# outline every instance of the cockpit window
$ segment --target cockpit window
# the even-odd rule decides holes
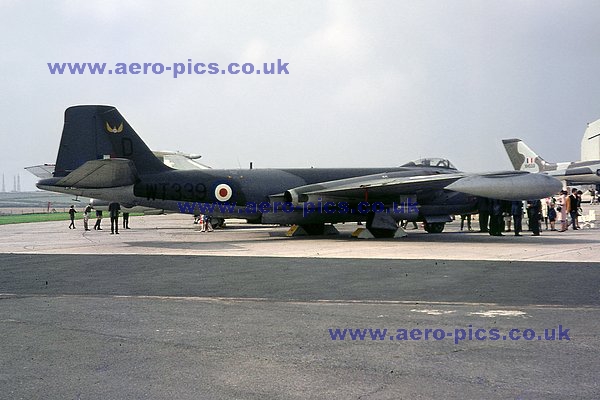
[[[402,167],[429,167],[449,169],[456,170],[455,166],[447,159],[439,158],[420,158],[422,159],[415,160],[402,165]]]

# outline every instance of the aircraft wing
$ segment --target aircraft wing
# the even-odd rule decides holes
[[[210,169],[211,167],[201,163],[197,160],[202,157],[197,154],[190,154],[181,152],[165,151],[153,151],[154,155],[158,157],[164,164],[172,168],[180,170]]]
[[[125,159],[105,159],[101,160],[94,160],[88,161],[55,183],[57,186],[85,188],[105,188],[125,186],[135,183],[137,174],[133,161]]]
[[[476,196],[507,200],[519,200],[543,198],[560,190],[562,186],[560,181],[543,174],[535,174],[519,171],[508,171],[479,174],[454,173],[408,176],[395,176],[395,173],[375,175],[320,183],[291,189],[285,192],[284,198],[295,203],[313,201],[338,200],[342,199],[349,202],[374,201],[388,202],[397,200],[399,196],[408,195],[444,189]]]

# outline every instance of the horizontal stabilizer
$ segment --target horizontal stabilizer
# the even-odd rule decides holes
[[[41,164],[43,165],[38,165],[29,167],[25,167],[26,170],[31,173],[37,177],[41,179],[48,179],[53,177],[53,174],[55,169],[55,165],[53,164]]]
[[[125,159],[106,159],[102,160],[93,160],[85,162],[82,166],[73,171],[56,183],[56,186],[84,188],[107,188],[125,186],[135,183],[137,173],[133,161]]]

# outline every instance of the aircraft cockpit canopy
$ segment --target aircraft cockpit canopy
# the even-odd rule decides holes
[[[415,160],[402,165],[402,167],[430,167],[447,169],[456,170],[456,168],[448,159],[438,158],[420,158],[422,159]]]

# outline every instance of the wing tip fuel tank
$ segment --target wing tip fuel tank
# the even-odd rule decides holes
[[[558,193],[562,188],[561,182],[555,178],[547,175],[534,173],[523,174],[504,176],[469,176],[458,180],[447,186],[446,189],[481,197],[493,198],[503,200],[528,200],[544,198]]]

